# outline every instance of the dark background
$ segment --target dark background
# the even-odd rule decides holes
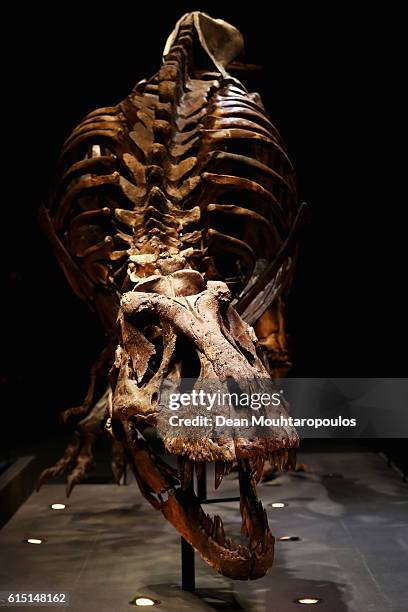
[[[276,3],[192,3],[163,4],[113,3],[110,9],[100,4],[59,3],[46,8],[23,9],[5,22],[10,40],[3,54],[8,82],[3,94],[3,153],[8,161],[2,183],[10,188],[2,203],[2,339],[1,388],[3,445],[9,449],[27,440],[40,441],[58,432],[57,414],[61,409],[80,402],[87,385],[87,372],[103,341],[98,323],[71,292],[36,221],[37,206],[46,199],[59,149],[71,130],[85,114],[100,106],[113,105],[125,97],[136,82],[158,70],[165,40],[179,17],[188,10],[203,10],[240,28],[246,43],[246,61],[264,66],[262,72],[253,74],[245,83],[259,91],[270,114],[281,133],[297,169],[300,198],[310,204],[311,220],[303,235],[302,250],[288,314],[288,324],[294,347],[294,375],[321,377],[391,377],[406,376],[406,311],[402,305],[406,275],[405,203],[395,187],[403,170],[398,145],[401,127],[398,108],[403,81],[397,28],[400,17],[391,11],[374,13],[372,7],[358,14],[352,4],[285,3],[283,9]]]

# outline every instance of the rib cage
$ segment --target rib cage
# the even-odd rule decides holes
[[[116,106],[98,109],[87,116],[66,141],[60,158],[59,183],[52,197],[50,216],[62,266],[74,268],[77,281],[69,280],[78,294],[95,305],[108,329],[112,328],[120,295],[133,286],[132,279],[138,272],[138,261],[149,262],[149,257],[168,257],[170,273],[177,264],[198,269],[212,279],[223,279],[231,288],[237,309],[252,325],[290,281],[294,250],[293,240],[298,214],[293,168],[278,132],[269,119],[257,94],[250,94],[237,79],[208,67],[197,69],[195,62],[196,33],[192,21],[187,18],[180,26],[176,37],[157,74],[147,81],[140,82],[126,99]]]

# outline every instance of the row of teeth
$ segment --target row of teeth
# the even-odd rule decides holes
[[[262,540],[258,540],[258,538],[252,539],[251,536],[251,523],[250,514],[247,508],[241,506],[242,523],[241,530],[241,534],[245,537],[249,537],[249,548],[258,552],[262,552],[264,548],[266,549],[268,545],[268,541],[266,537]],[[269,532],[268,520],[266,510],[264,510],[261,501],[256,501],[259,505],[259,511],[257,512],[258,520],[263,523],[263,526],[265,537]]]
[[[215,515],[213,519],[200,508],[200,523],[201,525],[209,536],[223,546],[225,546],[228,548],[232,548],[233,544],[231,540],[225,536],[225,532],[223,522],[219,515]]]
[[[262,456],[258,455],[247,459],[252,478],[258,483],[261,479],[263,474],[265,461],[269,461],[272,467],[279,470],[289,469],[294,468],[294,450],[280,449]],[[195,462],[178,456],[178,468],[183,490],[187,490],[192,485],[194,469],[195,469],[197,480],[201,477],[203,466],[203,462]],[[215,461],[214,478],[214,485],[216,490],[220,485],[224,476],[229,474],[233,467],[233,461]]]
[[[249,547],[234,543],[231,538],[226,537],[223,521],[219,515],[215,515],[213,519],[200,508],[199,513],[200,526],[205,530],[206,534],[223,547],[236,552],[242,557],[248,557],[251,553],[249,552],[254,550],[259,553],[263,553],[263,548],[268,546],[267,538],[263,541],[251,540],[251,521],[248,511],[242,512],[242,521],[241,534],[249,538]],[[262,507],[261,502],[259,502],[262,514],[263,526],[266,536],[269,530],[266,511]]]
[[[194,462],[179,456],[178,459],[178,468],[183,490],[187,490],[192,484],[194,468],[195,469],[197,481],[201,478],[204,462]],[[230,473],[233,467],[233,462],[227,461],[215,461],[215,489],[218,489],[224,476]]]
[[[270,461],[271,467],[281,471],[288,469],[295,469],[295,449],[280,449],[268,454],[265,456],[257,456],[248,458],[248,462],[251,473],[251,475],[257,483],[261,480],[263,474],[265,461]]]
[[[241,545],[235,544],[230,538],[226,537],[223,522],[219,515],[215,515],[213,519],[200,508],[200,526],[206,531],[207,535],[219,544],[219,545],[232,551],[237,551],[242,556],[247,556],[248,552],[246,547]]]

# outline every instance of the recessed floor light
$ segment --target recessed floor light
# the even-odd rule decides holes
[[[276,508],[282,508],[287,506],[289,504],[282,502],[274,502],[270,504],[271,507]]]
[[[343,474],[341,473],[331,472],[329,473],[323,474],[323,477],[326,478],[343,478]]]
[[[320,603],[322,600],[320,598],[312,597],[303,597],[295,600],[295,603],[307,605],[314,605]]]
[[[54,510],[62,510],[67,508],[67,505],[62,503],[54,503],[50,505],[50,508]]]
[[[28,538],[24,541],[27,543],[32,544],[41,544],[45,541],[43,539],[39,538]]]
[[[296,536],[292,536],[286,535],[278,538],[277,537],[278,541],[299,541],[300,539],[300,537]]]
[[[137,597],[130,602],[130,604],[138,607],[142,607],[155,606],[160,604],[160,601],[152,599],[152,598],[141,596],[142,597]]]

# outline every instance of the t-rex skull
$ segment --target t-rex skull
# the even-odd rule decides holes
[[[256,338],[251,327],[242,320],[231,305],[231,295],[225,282],[206,281],[198,271],[184,269],[165,276],[155,275],[141,280],[132,291],[122,297],[118,321],[121,339],[112,373],[113,394],[108,425],[113,434],[124,442],[134,472],[143,493],[154,506],[161,509],[164,515],[187,541],[216,569],[224,575],[244,579],[261,577],[272,564],[274,539],[269,530],[266,514],[256,496],[256,482],[261,476],[265,458],[270,457],[281,467],[293,464],[294,458],[291,449],[297,445],[298,439],[294,429],[275,428],[267,438],[246,438],[233,432],[221,438],[180,438],[158,434],[162,408],[159,399],[161,381],[166,378],[176,389],[183,378],[194,378],[196,387],[210,380],[222,386],[232,381],[245,381],[254,387],[269,376],[256,351]],[[214,521],[203,512],[192,486],[194,464],[198,475],[203,462],[215,462],[216,486],[220,484],[225,473],[235,460],[239,461],[242,534],[249,536],[249,547],[237,545],[225,535],[222,520],[216,516]],[[167,454],[177,455],[180,459],[178,472],[165,463],[163,456]],[[281,406],[274,415],[287,414]]]

